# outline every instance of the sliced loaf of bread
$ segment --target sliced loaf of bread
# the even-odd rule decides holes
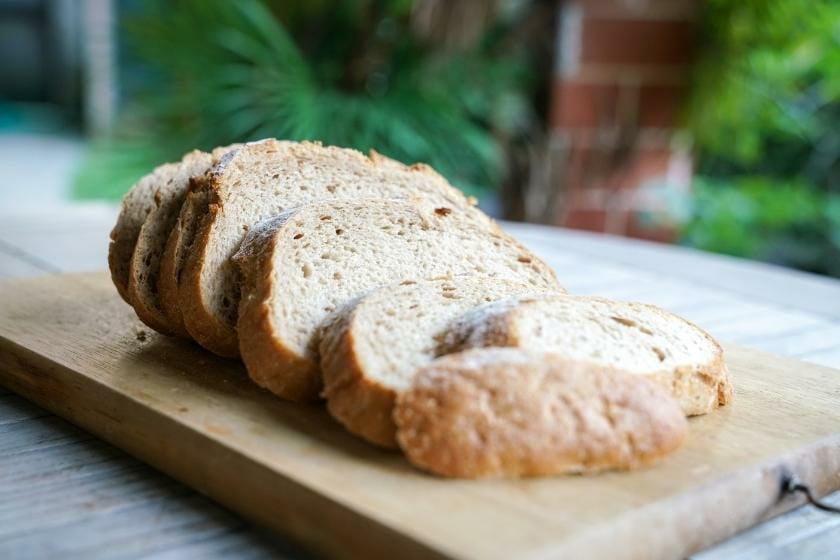
[[[154,195],[154,205],[149,212],[139,232],[129,266],[128,287],[129,300],[141,320],[152,328],[162,333],[183,336],[189,336],[181,322],[171,322],[163,311],[159,290],[160,265],[165,246],[172,230],[175,225],[192,180],[205,174],[213,163],[217,162],[231,147],[221,147],[215,149],[212,153],[194,152],[185,157],[178,169],[165,183],[157,185]]]
[[[381,446],[396,447],[396,428],[391,417],[396,395],[409,388],[415,371],[439,356],[438,338],[444,334],[452,320],[478,305],[517,295],[546,293],[529,284],[492,278],[480,274],[473,276],[460,276],[415,282],[411,280],[378,289],[348,305],[323,328],[320,345],[321,366],[328,409],[349,431]]]
[[[471,350],[443,357],[421,368],[409,389],[399,394],[394,414],[399,444],[410,461],[421,468],[442,476],[466,478],[511,476],[540,476],[567,473],[592,473],[609,469],[632,469],[655,462],[677,448],[687,436],[687,422],[677,403],[657,384],[621,370],[554,354],[546,354],[511,348],[486,348]]]
[[[357,199],[361,197],[410,198],[420,196],[427,198],[430,204],[443,209],[456,208],[471,212],[478,220],[481,215],[466,198],[427,166],[419,165],[408,167],[373,153],[368,157],[356,151],[310,143],[291,143],[266,140],[246,145],[224,157],[208,176],[206,209],[178,281],[178,300],[187,330],[200,344],[220,355],[237,356],[238,348],[235,328],[240,287],[237,272],[230,260],[250,227],[260,221],[302,204],[328,199]]]
[[[195,150],[186,154],[179,162],[163,164],[139,180],[123,198],[120,212],[115,225],[110,234],[111,241],[109,246],[108,259],[112,280],[122,298],[128,303],[132,303],[129,293],[129,279],[132,267],[131,263],[135,248],[147,217],[158,205],[161,189],[166,190],[186,184],[193,173],[209,167],[210,155],[200,151]]]
[[[425,199],[418,203],[384,199],[359,199],[355,201],[330,201],[306,205],[264,222],[251,229],[235,259],[244,274],[238,324],[240,350],[250,375],[258,384],[290,400],[311,400],[317,398],[322,386],[318,363],[319,329],[327,318],[355,298],[383,285],[460,274],[472,274],[527,283],[537,289],[557,289],[557,281],[551,269],[488,221],[476,221],[467,207],[430,207]]]
[[[477,308],[454,321],[442,342],[446,352],[489,346],[509,346],[538,351],[556,352],[573,360],[616,368],[651,379],[669,391],[687,415],[703,414],[729,402],[732,392],[721,347],[711,336],[691,323],[656,306],[641,303],[614,301],[595,297],[563,296],[539,296],[497,301]]]

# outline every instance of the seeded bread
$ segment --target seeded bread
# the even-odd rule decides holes
[[[383,285],[458,274],[472,274],[527,283],[537,289],[557,289],[557,281],[551,269],[488,221],[475,221],[467,208],[430,207],[426,201],[411,202],[380,199],[361,199],[356,201],[329,201],[302,206],[252,228],[235,259],[244,275],[238,325],[241,354],[250,375],[258,384],[287,399],[299,401],[316,399],[322,387],[318,360],[319,328],[330,315],[355,298]]]
[[[129,281],[132,257],[147,216],[154,211],[160,200],[160,191],[178,187],[188,181],[191,173],[197,169],[206,168],[209,161],[209,154],[195,150],[185,155],[179,162],[163,164],[139,180],[123,198],[121,210],[116,223],[110,234],[111,241],[109,246],[108,261],[112,280],[120,295],[127,302],[132,304],[129,292]]]
[[[197,151],[189,153],[182,161],[176,173],[164,183],[157,186],[154,196],[154,205],[149,212],[139,232],[129,266],[128,287],[129,300],[141,320],[152,328],[165,334],[188,336],[181,323],[169,321],[163,311],[158,286],[161,258],[169,235],[176,222],[182,205],[186,197],[191,179],[205,174],[213,163],[231,148],[215,148],[212,155]]]
[[[541,476],[568,473],[593,473],[610,469],[631,469],[654,463],[677,448],[687,436],[687,422],[678,405],[662,388],[644,378],[619,370],[557,355],[537,353],[515,348],[484,348],[443,357],[420,369],[411,388],[398,396],[394,416],[399,444],[410,461],[420,468],[442,476],[465,478],[513,476]]]
[[[391,417],[396,395],[409,388],[415,371],[438,357],[438,340],[453,319],[481,304],[512,296],[539,293],[533,285],[476,275],[404,283],[383,287],[348,305],[329,322],[322,331],[320,346],[321,365],[328,410],[350,431],[380,446],[396,448],[396,428]]]
[[[207,177],[207,208],[178,281],[178,297],[186,328],[198,342],[215,353],[226,356],[237,356],[238,348],[235,327],[240,289],[237,271],[230,260],[250,227],[258,222],[301,204],[327,199],[357,199],[361,197],[408,198],[422,196],[438,207],[468,209],[478,220],[481,215],[462,195],[424,164],[408,167],[373,153],[369,158],[356,151],[310,143],[282,143],[272,139],[246,145],[223,158]]]
[[[616,368],[651,379],[669,391],[687,415],[704,414],[731,400],[732,391],[720,345],[704,331],[687,321],[653,305],[615,301],[593,297],[555,296],[517,298],[494,302],[474,309],[455,321],[442,342],[446,352],[489,346],[511,346],[537,351],[557,352],[572,360]]]

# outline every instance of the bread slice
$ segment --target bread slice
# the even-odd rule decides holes
[[[165,334],[189,336],[182,324],[171,322],[163,312],[158,286],[161,258],[168,238],[176,222],[182,205],[186,197],[191,180],[195,177],[204,175],[214,163],[232,147],[215,148],[212,154],[195,151],[185,156],[175,173],[164,183],[157,185],[154,195],[154,204],[147,216],[139,232],[129,266],[128,287],[129,301],[142,321],[152,328]]]
[[[590,361],[511,348],[484,348],[446,356],[419,369],[411,388],[399,395],[394,413],[399,443],[410,461],[420,468],[442,476],[466,478],[513,476],[541,476],[568,473],[593,473],[609,469],[631,469],[653,463],[679,447],[687,435],[687,422],[678,405],[662,388],[644,378]]]
[[[205,178],[198,176],[191,180],[188,192],[165,245],[161,259],[158,282],[158,290],[162,311],[168,322],[177,332],[186,337],[190,336],[185,326],[178,291],[180,276],[193,241],[209,205],[209,198]]]
[[[271,139],[244,146],[225,157],[208,176],[207,209],[178,282],[178,296],[186,328],[201,345],[222,356],[237,356],[238,348],[235,328],[239,293],[239,279],[230,258],[238,248],[249,227],[260,221],[299,205],[326,199],[357,199],[361,197],[407,198],[425,196],[437,207],[469,209],[479,217],[465,197],[424,164],[408,167],[373,153],[369,158],[356,151],[310,143],[283,143]]]
[[[186,182],[195,170],[208,167],[209,155],[196,149],[184,155],[179,162],[162,164],[138,181],[123,198],[120,213],[116,223],[110,234],[111,241],[109,246],[108,261],[112,280],[120,295],[127,302],[132,304],[129,292],[129,278],[131,271],[131,260],[146,217],[157,207],[160,189],[168,189],[172,184],[180,185]]]
[[[414,202],[379,199],[361,199],[354,201],[330,201],[306,205],[269,220],[252,229],[235,258],[244,274],[238,329],[241,354],[250,375],[258,384],[290,400],[314,400],[322,387],[318,362],[319,328],[328,317],[353,299],[384,285],[457,274],[471,274],[523,282],[540,289],[555,289],[558,283],[551,269],[490,222],[474,220],[469,209],[438,207],[424,199]]]
[[[616,301],[593,297],[560,296],[521,297],[492,303],[477,308],[454,321],[443,342],[446,351],[489,346],[512,346],[531,350],[557,352],[573,360],[617,368],[652,380],[667,389],[677,400],[686,415],[704,414],[730,401],[732,392],[721,347],[711,336],[691,323],[654,305]]]
[[[391,418],[396,395],[409,388],[413,375],[418,368],[429,363],[439,355],[437,339],[444,333],[452,320],[478,305],[517,295],[547,293],[529,284],[475,275],[420,281],[409,281],[381,288],[348,305],[325,326],[321,335],[320,352],[325,394],[329,411],[351,432],[384,447],[396,447],[396,427]]]

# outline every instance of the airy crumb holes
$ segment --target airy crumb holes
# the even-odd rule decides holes
[[[652,349],[653,351],[657,356],[660,362],[664,362],[666,357],[666,356],[665,352],[661,349],[657,347],[653,347]]]
[[[611,316],[611,319],[623,325],[630,327],[636,326],[636,325],[635,321],[626,318],[615,316]]]

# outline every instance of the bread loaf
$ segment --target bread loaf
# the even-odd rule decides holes
[[[252,228],[236,258],[244,274],[238,329],[241,355],[253,380],[277,394],[291,400],[311,400],[317,398],[322,386],[318,362],[319,328],[327,318],[355,298],[383,285],[457,274],[466,274],[517,281],[541,289],[557,289],[557,281],[551,269],[488,221],[476,221],[468,208],[436,206],[426,199],[414,202],[379,199],[360,199],[355,201],[329,201],[302,206]]]

